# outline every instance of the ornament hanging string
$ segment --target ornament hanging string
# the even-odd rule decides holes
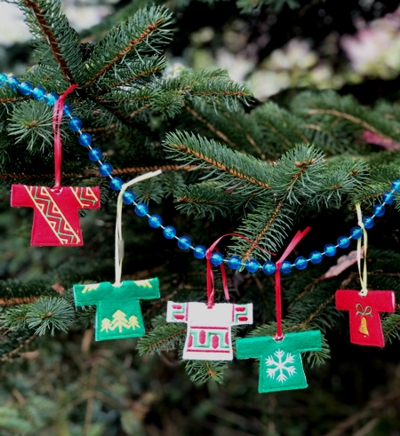
[[[156,171],[147,173],[137,177],[130,181],[122,185],[117,201],[116,227],[115,232],[115,281],[114,286],[121,286],[122,265],[124,254],[124,241],[122,235],[122,217],[123,199],[123,195],[126,189],[131,186],[137,183],[150,178],[157,176],[162,173],[161,169]]]
[[[363,232],[363,236],[357,240],[357,262],[360,280],[361,288],[360,295],[364,297],[368,294],[367,283],[367,258],[368,236],[362,218],[362,214],[361,210],[360,203],[358,203],[355,205],[356,207],[358,221],[358,224],[361,228]],[[363,269],[361,272],[361,259],[363,255]],[[362,246],[362,239],[364,244],[362,248]]]
[[[261,247],[246,237],[240,234],[233,233],[229,233],[224,235],[219,238],[207,249],[206,254],[206,258],[207,266],[206,264],[207,298],[207,307],[211,309],[214,305],[215,291],[215,284],[213,271],[211,261],[211,257],[214,251],[218,251],[216,248],[217,244],[225,237],[230,236],[234,236],[245,240],[251,243],[253,247],[257,247],[263,251],[272,255],[276,255],[275,254]],[[222,282],[225,298],[228,302],[230,299],[226,274],[224,265],[222,262],[220,266],[221,270]]]
[[[52,121],[54,136],[54,151],[55,173],[55,182],[54,189],[57,193],[60,189],[61,185],[61,175],[62,155],[61,132],[61,126],[63,115],[63,110],[66,97],[79,86],[75,84],[69,87],[60,97],[54,104],[54,108]]]
[[[284,336],[282,332],[282,320],[281,287],[281,282],[280,269],[283,262],[300,241],[311,229],[309,226],[303,232],[298,231],[280,258],[276,263],[275,280],[276,311],[277,329],[276,333],[274,337],[275,340],[282,340]]]

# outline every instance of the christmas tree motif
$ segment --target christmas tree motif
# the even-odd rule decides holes
[[[106,318],[102,320],[101,327],[101,331],[104,331],[109,332],[107,331],[113,330],[111,322],[108,318]]]
[[[113,320],[111,324],[112,326],[112,330],[119,329],[117,330],[121,333],[124,328],[129,329],[130,327],[125,313],[120,310],[117,310],[113,315]]]
[[[307,383],[301,357],[301,353],[309,351],[321,351],[321,335],[320,331],[305,331],[307,332],[289,333],[285,334],[283,339],[279,341],[270,336],[261,336],[237,339],[236,344],[236,355],[238,359],[244,359],[253,358],[260,359],[259,383],[258,390],[260,393],[307,388]]]
[[[140,306],[140,299],[148,300],[160,297],[158,278],[153,279],[137,281],[124,281],[118,286],[112,284],[108,282],[82,285],[77,284],[73,286],[74,292],[75,302],[77,306],[81,306],[96,305],[96,327],[95,332],[96,340],[103,340],[142,337],[145,333],[145,329]]]
[[[276,374],[278,374],[276,378],[279,381],[283,383],[291,376],[295,374],[296,370],[294,366],[286,366],[289,364],[294,362],[294,357],[291,353],[287,353],[284,361],[283,358],[284,354],[285,356],[285,352],[281,350],[277,350],[274,354],[278,360],[275,360],[273,355],[268,356],[266,360],[267,366],[273,366],[273,368],[267,368],[267,374],[269,378],[275,379]],[[287,376],[285,373],[286,370]]]
[[[138,320],[139,319],[135,316],[131,316],[129,319],[129,327],[133,329],[133,330],[140,327]]]

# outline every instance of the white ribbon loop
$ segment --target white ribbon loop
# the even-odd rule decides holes
[[[360,203],[356,203],[356,208],[358,220],[358,224],[361,228],[363,232],[362,237],[358,239],[357,244],[357,262],[360,279],[361,286],[361,290],[359,294],[364,297],[368,294],[367,283],[367,256],[368,238],[366,229],[362,220],[362,214],[361,210]],[[362,239],[364,243],[363,252],[364,250],[363,263],[363,271],[361,271],[361,263],[362,243]]]
[[[122,237],[122,215],[123,199],[123,195],[127,188],[137,183],[150,178],[157,176],[162,173],[161,169],[156,171],[147,173],[137,177],[134,179],[122,185],[121,190],[118,196],[117,205],[116,225],[115,236],[115,281],[114,286],[121,286],[122,265],[124,254],[124,241]]]

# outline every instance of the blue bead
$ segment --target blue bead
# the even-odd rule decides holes
[[[79,135],[78,140],[79,144],[85,147],[89,146],[92,142],[92,136],[88,133],[83,133]]]
[[[268,275],[275,273],[276,269],[276,265],[272,261],[268,261],[266,262],[265,262],[262,268],[264,273]]]
[[[390,191],[388,191],[384,193],[382,198],[385,203],[390,205],[391,204],[393,203],[395,199],[395,194]]]
[[[78,131],[82,128],[83,124],[82,120],[81,119],[77,117],[74,117],[70,119],[69,124],[69,128],[73,131]]]
[[[391,187],[393,191],[398,193],[399,191],[400,193],[400,179],[397,179],[392,182]]]
[[[363,219],[363,223],[365,228],[368,229],[372,228],[374,225],[374,220],[373,218],[369,216],[365,216]]]
[[[384,215],[385,213],[385,207],[381,204],[377,204],[373,206],[373,213],[376,217],[380,217]]]
[[[92,148],[89,152],[88,154],[91,161],[95,162],[99,161],[102,157],[102,153],[100,149],[96,148]]]
[[[33,85],[32,85],[28,82],[22,82],[19,86],[19,90],[21,94],[25,96],[29,96],[32,93],[33,89]]]
[[[191,244],[191,240],[189,237],[183,236],[178,239],[178,247],[183,250],[186,250],[190,248]]]
[[[59,99],[59,96],[55,93],[51,93],[53,92],[46,94],[44,97],[45,102],[50,106],[54,106],[55,102]]]
[[[0,73],[0,86],[2,86],[6,83],[8,79],[6,75],[4,73]]]
[[[350,239],[349,238],[345,236],[342,236],[338,238],[337,243],[341,249],[345,249],[345,248],[349,247],[350,243]]]
[[[303,270],[308,267],[308,262],[306,258],[302,256],[298,256],[300,257],[297,257],[294,263],[295,267],[299,270]]]
[[[281,273],[285,274],[289,274],[292,270],[292,264],[288,261],[284,261],[281,266],[280,271]]]
[[[122,198],[124,203],[128,205],[133,204],[135,200],[136,196],[135,195],[132,191],[128,190],[123,193],[123,197]]]
[[[173,239],[176,235],[176,229],[172,226],[166,226],[163,230],[164,237],[167,239]]]
[[[259,262],[255,259],[251,259],[246,262],[245,267],[249,273],[253,273],[257,272],[260,268],[261,266]]]
[[[20,83],[20,81],[14,76],[12,76],[8,78],[8,82],[14,90],[17,89],[17,88]]]
[[[116,191],[120,191],[122,187],[123,183],[122,179],[121,179],[118,177],[113,177],[110,181],[110,186],[112,190]]]
[[[221,265],[222,264],[224,259],[222,254],[218,252],[214,252],[213,254],[212,252],[211,259],[210,258],[212,265],[217,266]]]
[[[143,203],[138,203],[135,208],[135,212],[138,216],[142,217],[148,214],[148,208],[147,204]]]
[[[40,101],[43,100],[46,94],[46,90],[44,88],[40,87],[37,87],[33,89],[32,93],[32,97],[36,100]]]
[[[159,215],[155,214],[153,215],[151,215],[148,220],[150,227],[155,228],[157,228],[161,226],[162,224],[162,219]]]
[[[310,261],[314,264],[319,264],[322,260],[322,253],[318,251],[312,251],[310,255]]]
[[[206,255],[206,251],[207,251],[206,247],[202,246],[203,245],[199,245],[195,247],[194,248],[193,253],[195,258],[198,259],[203,259]]]
[[[72,112],[72,108],[70,104],[69,103],[65,103],[64,106],[63,111],[63,115],[66,116],[70,116]]]
[[[351,229],[350,234],[353,239],[357,240],[361,238],[363,233],[361,228],[358,226],[356,226]]]
[[[236,270],[238,269],[242,266],[242,262],[239,256],[233,255],[228,259],[227,264],[232,270]]]
[[[99,166],[99,171],[100,175],[104,177],[108,176],[112,173],[113,169],[111,165],[108,163],[104,163]]]
[[[332,244],[327,244],[326,246],[325,244],[324,251],[325,255],[329,257],[333,257],[336,253],[336,247]]]

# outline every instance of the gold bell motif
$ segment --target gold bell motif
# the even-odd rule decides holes
[[[368,336],[369,334],[367,326],[367,321],[365,317],[363,316],[361,320],[360,329],[359,327],[359,332],[364,335]]]

